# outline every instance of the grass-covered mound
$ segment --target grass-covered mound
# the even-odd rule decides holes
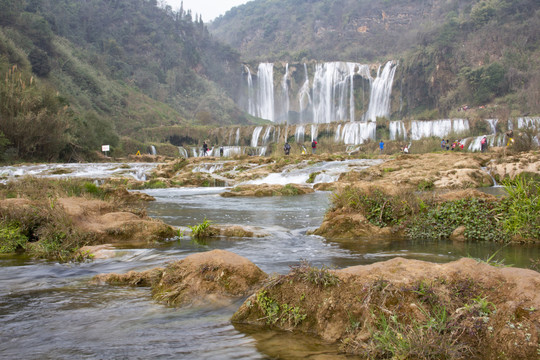
[[[528,359],[536,358],[539,340],[540,274],[534,271],[514,268],[496,268],[467,258],[443,265],[420,261],[398,258],[370,265],[352,267],[337,271],[314,268],[305,263],[293,267],[289,274],[273,276],[255,294],[248,298],[232,318],[233,323],[246,324],[290,331],[299,331],[318,336],[327,341],[340,343],[343,352],[371,359]]]
[[[378,229],[386,229],[387,234],[400,234],[412,239],[447,239],[457,236],[456,229],[464,240],[471,240],[505,242],[511,241],[520,242],[536,242],[540,240],[540,189],[537,182],[531,179],[518,177],[514,181],[505,181],[506,196],[498,198],[473,190],[455,192],[458,196],[428,192],[419,192],[407,188],[390,191],[383,187],[363,187],[347,186],[334,193],[332,206],[316,234],[335,238],[363,236],[382,232]]]
[[[152,241],[174,236],[172,228],[160,222],[146,217],[143,200],[138,195],[119,188],[98,187],[94,183],[84,180],[49,180],[28,177],[0,186],[0,253],[26,253],[33,257],[69,260],[83,256],[78,250],[83,246],[107,243],[108,242]]]

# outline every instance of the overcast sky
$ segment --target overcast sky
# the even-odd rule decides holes
[[[246,3],[251,0],[183,0],[184,6],[183,5],[184,10],[191,10],[193,15],[198,14],[202,15],[204,23],[209,22],[233,7]],[[165,0],[165,2],[171,6],[174,11],[179,10],[182,0]]]

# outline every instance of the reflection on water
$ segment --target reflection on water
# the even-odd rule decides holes
[[[219,249],[229,250],[249,259],[267,273],[287,273],[290,266],[306,259],[314,265],[340,268],[386,260],[397,256],[437,262],[448,262],[464,256],[486,259],[501,247],[496,243],[455,243],[444,241],[391,241],[376,239],[334,242],[305,234],[320,224],[329,205],[329,193],[322,192],[294,197],[250,198],[223,198],[218,195],[224,188],[147,190],[157,200],[149,205],[148,213],[176,226],[194,225],[206,218],[216,223],[242,224],[262,227],[270,236],[263,238],[221,238],[198,245],[186,237],[169,241],[146,249],[130,248],[116,250],[114,258],[82,264],[61,264],[32,260],[22,257],[0,257],[0,339],[0,358],[50,359],[145,359],[152,358],[175,359],[300,359],[339,359],[337,348],[306,336],[256,329],[233,327],[228,321],[243,299],[224,307],[192,307],[173,309],[154,303],[147,288],[128,288],[94,285],[89,282],[92,276],[101,273],[149,269],[197,252]],[[527,266],[530,258],[539,258],[539,246],[506,246],[496,254],[496,259],[520,266]]]

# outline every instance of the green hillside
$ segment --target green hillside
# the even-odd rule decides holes
[[[539,49],[540,3],[535,0],[262,0],[256,0],[232,9],[211,24],[210,31],[216,36],[240,51],[245,61],[281,61],[296,62],[314,60],[336,61],[377,62],[393,59],[401,61],[394,84],[393,118],[409,117],[432,118],[451,115],[460,105],[479,106],[491,105],[491,109],[478,114],[485,117],[540,113],[540,53]]]
[[[238,53],[212,38],[201,19],[193,19],[191,13],[183,10],[173,12],[170,7],[160,8],[155,0],[112,1],[108,0],[0,0],[0,74],[8,80],[0,86],[1,99],[0,118],[0,148],[6,159],[40,159],[44,160],[86,158],[104,143],[110,144],[121,155],[124,140],[130,138],[140,141],[166,141],[167,134],[162,133],[160,138],[148,138],[148,129],[159,127],[213,126],[250,122],[249,116],[241,112],[227,94],[227,90],[234,89],[240,67]],[[38,139],[16,129],[35,125],[37,134],[46,133],[49,121],[43,118],[45,112],[49,118],[63,117],[65,123],[64,130],[55,132],[55,139]],[[54,148],[44,143],[49,141],[55,142]]]

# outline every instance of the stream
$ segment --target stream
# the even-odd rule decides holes
[[[78,264],[69,264],[32,260],[22,256],[0,256],[0,340],[0,358],[11,359],[310,359],[353,359],[339,354],[337,347],[308,336],[232,325],[229,320],[244,299],[229,305],[188,306],[176,309],[154,303],[148,288],[132,288],[93,284],[89,281],[94,275],[111,272],[123,273],[132,270],[145,270],[199,252],[222,249],[244,256],[268,273],[286,274],[291,266],[307,259],[312,265],[339,268],[382,261],[398,256],[442,263],[468,256],[485,260],[496,252],[495,258],[518,267],[528,267],[530,259],[540,257],[540,246],[509,245],[504,247],[490,243],[456,243],[441,241],[382,241],[375,239],[362,241],[332,242],[318,236],[305,235],[307,231],[319,226],[330,203],[331,193],[323,192],[291,197],[245,198],[224,198],[219,195],[226,188],[170,188],[144,191],[157,199],[148,205],[148,214],[174,226],[196,225],[206,219],[218,224],[238,224],[258,227],[271,235],[263,238],[221,238],[203,243],[195,243],[186,235],[146,248],[129,248],[117,249],[113,258]]]

